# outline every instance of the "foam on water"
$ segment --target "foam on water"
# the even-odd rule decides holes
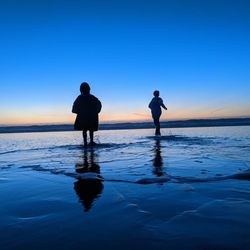
[[[74,133],[68,132],[59,140],[61,135],[56,139],[57,144],[53,146],[54,140],[49,145],[50,137],[58,134],[50,133],[42,138],[37,138],[39,146],[35,147],[35,138],[28,148],[25,134],[21,142],[17,140],[10,150],[1,149],[1,168],[8,166],[22,167],[23,168],[29,166],[35,170],[57,172],[63,171],[72,174],[75,172],[75,165],[80,162],[89,161],[97,162],[100,165],[102,174],[108,177],[114,171],[120,175],[131,176],[130,173],[136,173],[142,176],[146,175],[150,178],[155,177],[151,175],[162,176],[160,175],[172,176],[171,179],[193,177],[200,179],[212,179],[220,176],[224,177],[236,174],[240,171],[246,171],[249,167],[249,158],[247,154],[247,150],[249,145],[247,140],[241,140],[238,138],[222,137],[207,135],[198,136],[188,135],[165,135],[160,137],[148,136],[149,131],[142,131],[145,133],[137,135],[131,132],[121,136],[105,132],[103,137],[99,136],[104,141],[91,148],[84,148],[81,143],[74,144]],[[73,143],[67,143],[71,139]],[[137,181],[133,177],[133,181]]]
[[[161,183],[170,182],[181,183],[212,182],[232,179],[243,180],[250,180],[250,170],[248,169],[244,171],[237,172],[230,175],[226,175],[216,174],[212,177],[201,177],[181,176],[177,176],[165,175],[158,177],[144,178],[133,181],[126,179],[105,179],[100,175],[93,172],[82,173],[68,172],[67,170],[43,168],[41,165],[29,165],[19,167],[25,169],[31,169],[35,171],[46,172],[57,175],[63,175],[77,179],[81,180],[92,181],[90,180],[96,181],[119,182],[139,184],[148,184]]]

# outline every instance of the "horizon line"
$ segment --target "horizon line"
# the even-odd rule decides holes
[[[250,119],[250,116],[243,116],[237,117],[233,116],[235,117],[211,117],[203,118],[205,117],[199,118],[194,118],[174,119],[165,119],[161,120],[161,123],[171,122],[192,121],[211,120],[218,120],[233,119],[231,120],[238,119]],[[33,123],[13,124],[0,124],[0,127],[8,127],[33,126],[64,126],[73,125],[74,123],[73,121],[72,123],[66,122],[55,122],[53,123]],[[128,123],[147,123],[154,122],[150,119],[146,119],[148,120],[117,120],[105,121],[101,121],[100,120],[99,125],[106,125],[104,124],[111,125]]]

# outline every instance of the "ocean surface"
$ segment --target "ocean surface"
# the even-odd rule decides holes
[[[162,129],[162,137],[155,137],[153,129],[100,131],[95,134],[96,146],[87,148],[82,147],[81,132],[57,132],[0,134],[0,201],[0,249],[138,249],[250,249],[250,126],[228,127],[186,128]]]

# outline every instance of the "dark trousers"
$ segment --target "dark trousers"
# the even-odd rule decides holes
[[[154,123],[156,130],[155,131],[155,135],[160,135],[160,120],[159,122],[160,117],[153,117]]]

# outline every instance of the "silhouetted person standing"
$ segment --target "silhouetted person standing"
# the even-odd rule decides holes
[[[158,90],[155,90],[153,93],[154,97],[149,104],[148,108],[149,107],[151,109],[152,117],[153,118],[156,130],[155,131],[155,135],[161,135],[160,130],[160,118],[162,111],[161,112],[161,107],[163,107],[166,111],[167,109],[163,102],[162,98],[159,97],[160,94]]]
[[[84,146],[87,146],[87,131],[89,131],[90,139],[90,144],[91,146],[95,144],[93,139],[94,135],[94,131],[97,131],[99,123],[98,118],[98,114],[100,113],[102,106],[100,101],[94,96],[90,94],[90,87],[88,83],[84,82],[80,85],[80,89],[81,95],[78,96],[73,105],[72,112],[77,114],[77,116],[74,125],[74,129],[83,131],[83,134]]]

